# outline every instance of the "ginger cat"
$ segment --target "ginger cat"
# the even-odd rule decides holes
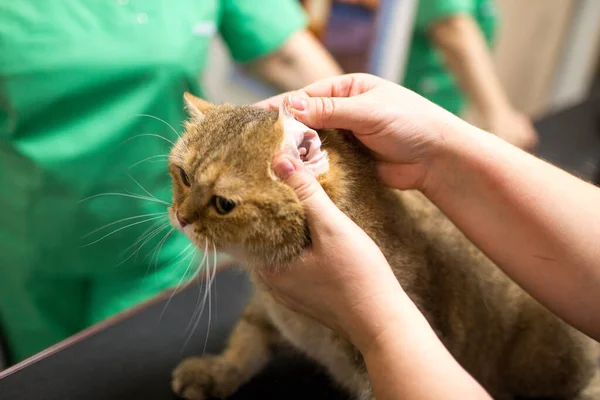
[[[283,107],[279,113],[246,106],[213,105],[186,93],[190,117],[184,134],[170,154],[170,169],[174,190],[171,220],[201,249],[207,240],[222,251],[234,253],[243,259],[256,287],[255,296],[234,329],[222,354],[184,360],[174,371],[172,385],[177,394],[188,399],[227,398],[265,366],[279,345],[289,344],[324,366],[335,381],[357,399],[374,398],[361,354],[347,341],[335,332],[276,303],[261,287],[254,271],[267,266],[285,265],[299,256],[311,243],[302,207],[292,190],[276,178],[271,170],[271,160],[282,149],[300,157],[313,172],[335,204],[361,227],[380,247],[405,291],[416,304],[454,357],[497,399],[529,398],[600,399],[597,343],[556,318],[518,287],[466,239],[458,229],[420,193],[411,191],[400,192],[384,187],[378,180],[371,155],[352,135],[334,131],[315,132],[295,120]]]

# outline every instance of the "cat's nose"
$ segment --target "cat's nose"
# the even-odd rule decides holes
[[[179,212],[176,212],[176,217],[182,228],[189,224],[189,221],[182,216]]]

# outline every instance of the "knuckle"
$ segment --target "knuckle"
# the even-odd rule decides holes
[[[309,198],[315,193],[318,188],[313,181],[308,179],[304,176],[300,176],[293,184],[293,188],[296,194],[300,201],[305,201]],[[302,173],[297,175],[303,175]]]
[[[320,98],[318,104],[316,116],[317,116],[318,120],[319,127],[326,125],[335,113],[335,104],[332,98]]]

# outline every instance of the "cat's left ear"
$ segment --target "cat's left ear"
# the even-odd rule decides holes
[[[287,96],[280,105],[278,121],[282,126],[284,136],[281,151],[285,152],[303,161],[306,168],[316,176],[324,173],[329,170],[329,163],[327,153],[321,146],[321,141],[317,132],[300,122],[296,120],[292,113]]]
[[[213,104],[195,96],[188,92],[184,92],[184,98],[187,111],[191,119],[199,121],[203,119],[206,112],[215,106]]]

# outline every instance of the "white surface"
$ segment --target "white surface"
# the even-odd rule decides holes
[[[418,2],[418,0],[381,0],[376,23],[376,32],[375,39],[369,62],[369,72],[394,82],[400,82],[403,80],[412,34]]]
[[[600,0],[576,0],[576,6],[567,36],[563,45],[562,53],[554,75],[553,83],[550,88],[547,105],[550,110],[565,108],[578,103],[586,98],[594,79],[600,54]]]

